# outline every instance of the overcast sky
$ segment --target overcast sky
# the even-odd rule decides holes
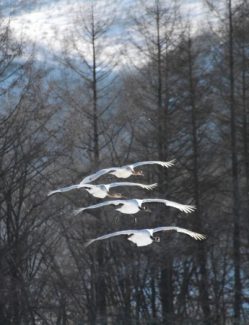
[[[66,36],[73,25],[75,14],[78,10],[79,3],[82,5],[89,3],[89,0],[59,0],[55,1],[43,0],[45,1],[38,0],[39,5],[29,6],[24,6],[24,10],[20,10],[23,6],[19,5],[19,9],[11,12],[13,13],[11,21],[12,26],[16,34],[19,37],[30,40],[36,43],[38,48],[44,49],[40,56],[42,57],[48,53],[58,53],[61,48],[61,41]],[[197,30],[201,22],[202,26],[206,10],[208,9],[203,6],[203,0],[181,0],[182,11],[185,18],[190,20],[193,24],[193,28]],[[128,11],[130,1],[134,6],[135,0],[117,0],[115,4],[121,15]],[[117,36],[117,40],[113,46],[120,47],[122,46],[122,38]],[[6,2],[13,6],[13,4],[17,5],[18,1],[9,0]],[[100,3],[105,3],[105,0],[101,0]],[[124,32],[122,30],[122,36],[124,36]]]

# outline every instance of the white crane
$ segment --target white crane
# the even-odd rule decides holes
[[[162,226],[164,227],[159,227],[152,229],[127,230],[124,230],[111,233],[90,240],[85,244],[85,248],[91,244],[96,241],[105,239],[121,235],[126,235],[127,239],[131,241],[137,245],[138,246],[145,246],[149,245],[155,241],[156,242],[160,242],[160,237],[156,237],[155,238],[154,233],[162,231],[175,231],[187,234],[196,240],[202,240],[206,238],[206,236],[183,228],[172,226],[166,227],[168,226]]]
[[[143,172],[140,170],[135,171],[135,168],[139,166],[155,164],[168,168],[174,165],[175,161],[175,159],[167,162],[161,161],[147,161],[139,162],[122,166],[120,167],[114,167],[102,169],[95,173],[84,178],[81,182],[81,184],[87,184],[92,182],[97,179],[101,176],[105,174],[111,174],[117,177],[118,178],[127,178],[131,176],[132,175],[143,175]]]
[[[150,190],[154,189],[157,185],[157,183],[151,184],[146,184],[127,182],[114,182],[116,183],[104,184],[95,185],[93,184],[81,184],[83,183],[62,188],[52,191],[49,192],[48,195],[49,196],[56,193],[61,193],[69,191],[74,189],[78,189],[83,188],[89,193],[95,197],[100,198],[110,197],[115,198],[122,198],[123,196],[122,194],[118,193],[111,193],[109,192],[111,188],[123,186],[135,186]]]
[[[74,215],[76,215],[83,211],[97,208],[102,207],[108,205],[112,205],[117,206],[119,207],[115,209],[118,211],[125,214],[134,214],[140,211],[141,210],[150,212],[150,211],[146,205],[142,205],[145,203],[163,203],[164,205],[174,207],[186,213],[188,213],[192,212],[195,208],[194,206],[190,205],[185,205],[171,201],[162,199],[128,199],[126,200],[112,200],[103,202],[93,205],[90,206],[77,209],[74,211]]]

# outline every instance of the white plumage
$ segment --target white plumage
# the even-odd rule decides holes
[[[173,207],[176,208],[181,211],[187,213],[193,212],[195,210],[195,206],[189,205],[185,205],[175,202],[163,199],[144,199],[140,200],[136,200],[141,202],[140,203],[141,207],[143,204],[150,203],[161,203],[167,206]]]
[[[97,185],[89,184],[103,175],[108,174],[114,175],[118,178],[127,178],[132,175],[143,175],[142,170],[134,170],[139,166],[155,164],[168,168],[174,165],[175,159],[167,162],[161,161],[144,161],[117,167],[106,168],[84,178],[79,184],[57,189],[48,193],[48,196],[57,193],[63,193],[75,189],[84,188],[89,193],[95,197],[100,198],[111,197],[116,198],[120,198],[123,196],[118,193],[110,193],[110,189],[113,188],[123,186],[135,186],[150,190],[151,190],[157,186],[157,184],[146,184],[127,182],[117,182],[109,184],[99,184]],[[206,236],[183,228],[172,226],[169,227],[165,226],[152,229],[122,230],[107,234],[88,241],[85,245],[85,248],[96,241],[105,239],[117,236],[124,235],[137,246],[145,246],[149,245],[155,241],[159,242],[160,238],[154,236],[154,233],[162,231],[175,231],[184,233],[196,240],[202,240],[206,238]],[[123,200],[117,199],[119,200],[112,200],[81,208],[74,211],[75,215],[83,211],[111,205],[115,206],[117,211],[126,214],[135,214],[141,210],[146,211],[150,211],[147,207],[147,203],[161,203],[167,206],[176,208],[186,213],[192,212],[195,208],[193,205],[185,205],[175,202],[163,199],[135,199]]]
[[[108,173],[113,175],[119,178],[127,178],[131,176],[132,175],[143,175],[143,172],[138,170],[139,171],[135,171],[134,167],[135,168],[139,166],[154,164],[160,165],[160,166],[168,168],[174,165],[175,161],[175,159],[167,162],[161,161],[147,161],[139,162],[122,166],[120,167],[114,167],[102,169],[95,173],[84,178],[81,182],[81,184],[88,184],[99,178],[101,176]]]
[[[123,186],[130,186],[139,187],[143,188],[147,190],[151,190],[155,188],[157,185],[157,183],[151,184],[146,184],[127,182],[114,182],[116,183],[104,184],[95,185],[93,184],[85,184],[81,183],[76,185],[73,185],[68,187],[60,188],[56,190],[48,192],[48,196],[49,196],[56,193],[61,193],[69,191],[74,189],[78,189],[83,188],[88,192],[95,197],[100,198],[104,198],[108,196],[108,197],[119,198],[123,197],[121,194],[117,193],[110,194],[109,192],[111,188]]]
[[[109,205],[119,206],[116,210],[122,212],[120,213],[129,214],[134,214],[140,211],[140,210],[149,211],[149,210],[145,205],[143,206],[144,203],[163,203],[164,205],[174,207],[186,213],[188,213],[192,212],[195,208],[194,206],[189,205],[185,205],[178,203],[166,200],[160,199],[131,199],[129,200],[112,200],[103,202],[93,205],[75,210],[74,213],[76,215],[81,212],[89,209],[93,209]]]
[[[196,240],[202,240],[206,238],[206,236],[183,228],[172,226],[166,227],[168,226],[162,226],[164,227],[159,227],[152,229],[127,230],[124,230],[111,233],[90,240],[85,244],[85,248],[91,244],[96,241],[105,239],[121,235],[126,235],[128,240],[132,241],[132,242],[138,246],[146,246],[154,242],[154,241],[159,242],[161,238],[157,237],[153,237],[154,233],[162,231],[176,231],[182,233],[184,233],[188,235]]]

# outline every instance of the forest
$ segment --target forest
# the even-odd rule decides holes
[[[0,325],[57,325],[110,324],[133,325],[249,324],[249,84],[249,0],[221,0],[222,11],[213,0],[200,0],[205,8],[205,22],[196,29],[191,18],[184,19],[181,9],[182,1],[136,0],[136,9],[122,13],[122,19],[117,16],[115,4],[103,0],[90,2],[79,10],[61,45],[61,53],[54,53],[54,66],[38,61],[36,49],[12,32],[11,17],[0,15],[0,265]],[[117,191],[129,199],[159,198],[195,206],[196,210],[188,214],[171,207],[153,204],[150,212],[141,211],[135,215],[123,214],[109,206],[84,212],[74,215],[74,210],[108,200],[94,197],[82,188],[47,196],[50,191],[80,183],[83,178],[103,168],[115,167],[142,161],[170,161],[175,159],[175,164],[169,168],[153,165],[142,166],[143,176],[132,176],[125,181],[159,185],[151,191],[136,187],[119,187]],[[138,247],[121,236],[95,242],[86,247],[85,243],[90,239],[119,230],[153,228],[161,226],[177,226],[205,235],[205,240],[197,241],[181,233],[171,232],[159,232],[160,241],[144,247]],[[130,28],[122,37],[123,48],[108,45],[123,20]],[[108,184],[121,181],[110,174],[104,174],[92,184]]]

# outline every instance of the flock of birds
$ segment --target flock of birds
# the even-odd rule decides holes
[[[76,189],[82,188],[95,197],[100,198],[110,197],[117,199],[102,202],[97,204],[84,207],[75,210],[74,215],[90,209],[100,208],[109,205],[116,207],[116,210],[125,214],[135,214],[140,211],[144,211],[151,212],[147,205],[148,203],[160,203],[177,209],[186,213],[192,212],[195,208],[193,205],[185,205],[175,202],[163,199],[126,199],[121,193],[111,193],[112,188],[123,186],[134,186],[149,190],[154,189],[157,185],[156,183],[147,185],[145,184],[130,182],[117,182],[109,184],[100,184],[96,185],[91,183],[100,177],[106,174],[110,174],[115,176],[118,178],[127,178],[133,175],[144,175],[141,170],[135,170],[136,167],[155,164],[168,168],[174,165],[175,159],[167,162],[159,161],[145,161],[118,167],[114,167],[102,169],[97,172],[86,177],[78,184],[62,188],[49,192],[48,196],[58,193],[62,193]],[[206,236],[180,227],[172,226],[164,226],[151,229],[137,229],[116,231],[90,240],[85,244],[85,248],[96,241],[102,240],[113,237],[123,235],[138,246],[146,246],[154,242],[160,242],[160,237],[153,236],[155,235],[153,234],[161,231],[174,231],[187,234],[188,235],[196,240],[202,240],[206,238]]]

